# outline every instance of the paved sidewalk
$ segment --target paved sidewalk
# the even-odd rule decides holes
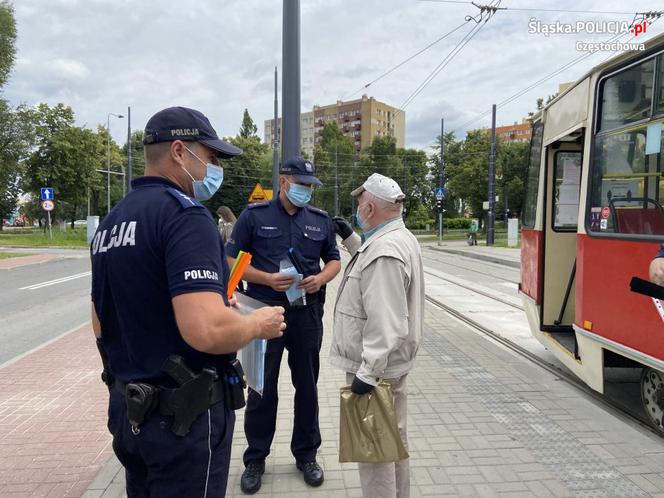
[[[646,431],[609,413],[602,407],[553,375],[472,331],[434,306],[426,304],[426,333],[415,368],[409,377],[409,422],[412,496],[515,496],[560,497],[617,496],[630,497],[649,496],[664,497],[664,442]],[[261,490],[257,495],[290,498],[307,496],[360,497],[361,493],[356,464],[338,464],[339,389],[345,376],[328,365],[333,298],[337,288],[334,282],[330,287],[325,317],[326,335],[322,351],[320,383],[320,418],[323,441],[319,459],[326,472],[326,480],[322,488],[307,488],[295,467],[289,448],[291,430],[293,390],[285,360],[281,369],[278,429]],[[123,497],[123,470],[113,458],[86,493],[87,497]],[[242,496],[239,485],[245,441],[242,426],[242,411],[238,413],[227,496]]]
[[[62,256],[54,254],[36,254],[32,255],[20,256],[0,260],[0,270],[7,270],[35,264],[39,264],[62,258]]]
[[[503,247],[487,246],[481,242],[476,246],[470,246],[464,241],[443,241],[441,245],[436,242],[432,242],[422,243],[422,246],[437,251],[460,255],[471,258],[504,265],[516,268],[520,268],[520,249]]]
[[[87,325],[43,346],[37,350],[6,363],[0,369],[0,493],[2,497],[46,496],[51,497],[80,497],[112,454],[109,435],[106,429],[107,390],[100,380],[100,361],[93,341],[91,327]]]

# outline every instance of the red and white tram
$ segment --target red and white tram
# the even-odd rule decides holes
[[[664,315],[655,300],[629,290],[632,277],[648,278],[648,267],[664,239],[664,34],[647,42],[645,51],[622,54],[594,68],[563,92],[537,115],[534,120],[526,198],[523,213],[520,292],[532,332],[563,363],[594,390],[604,393],[604,376],[606,367],[642,367],[641,387],[644,406],[653,424],[664,430]]]

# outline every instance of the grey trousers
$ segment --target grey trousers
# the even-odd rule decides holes
[[[396,462],[384,463],[358,463],[360,480],[364,498],[409,498],[410,490],[409,459]],[[393,379],[382,379],[391,385],[394,398],[396,421],[404,446],[408,450],[407,431],[407,404],[406,375]],[[347,373],[347,381],[349,385],[352,381],[355,374]]]

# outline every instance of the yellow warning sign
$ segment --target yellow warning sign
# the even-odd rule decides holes
[[[259,182],[254,187],[248,199],[248,202],[251,203],[264,201],[272,199],[273,193],[272,189],[264,189]]]

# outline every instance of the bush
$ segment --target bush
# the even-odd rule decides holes
[[[443,222],[444,228],[449,229],[466,229],[466,230],[470,227],[472,220],[469,218],[445,218]]]

